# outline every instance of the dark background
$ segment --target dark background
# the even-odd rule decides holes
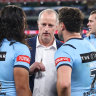
[[[76,7],[80,9],[84,14],[85,16],[84,20],[84,24],[83,29],[85,33],[88,28],[87,27],[88,19],[90,12],[96,9],[96,0],[48,0],[50,1],[46,0],[36,0],[38,1],[33,0],[27,1],[29,0],[0,0],[0,9],[5,6],[8,5],[13,5],[13,4],[21,7],[25,12],[27,16],[28,29],[25,29],[29,31],[26,31],[26,34],[30,36],[34,36],[34,35],[39,33],[36,31],[35,33],[35,29],[36,30],[38,30],[37,23],[37,19],[39,14],[42,10],[47,8],[51,8],[57,11],[58,11],[58,9],[65,6]],[[58,38],[57,35],[56,37]]]

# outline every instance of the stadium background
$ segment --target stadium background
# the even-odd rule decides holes
[[[8,5],[13,5],[13,4],[21,7],[25,12],[27,16],[28,29],[26,29],[25,33],[28,37],[32,36],[36,36],[34,35],[38,34],[37,19],[40,12],[41,11],[44,9],[49,8],[51,8],[57,11],[60,8],[64,6],[76,7],[80,9],[84,14],[85,16],[84,21],[84,25],[82,31],[83,34],[86,34],[87,30],[88,30],[87,25],[89,15],[91,11],[96,9],[96,0],[0,0],[0,9],[5,6]],[[58,39],[57,30],[55,33],[56,38]]]

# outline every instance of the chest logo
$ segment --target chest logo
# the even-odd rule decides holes
[[[88,62],[95,61],[96,59],[96,52],[92,52],[88,53],[80,54],[82,61],[82,63],[87,63]]]
[[[6,52],[0,52],[0,61],[5,61],[6,56]]]

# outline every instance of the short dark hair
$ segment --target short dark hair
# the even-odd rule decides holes
[[[66,29],[70,32],[75,32],[79,33],[81,30],[81,28],[83,24],[84,16],[82,12],[81,13],[80,9],[71,7],[64,7],[60,9],[59,9],[58,13],[59,11],[59,22],[63,22],[65,25]]]
[[[96,14],[96,10],[94,10],[89,14],[91,15]]]
[[[22,43],[23,43],[27,42],[25,40],[25,36],[24,32],[26,24],[27,24],[26,21],[26,16],[24,12],[20,7],[13,5],[7,5],[9,6],[5,6],[5,7],[1,9],[0,16],[0,41],[1,43],[3,39],[6,38],[10,41],[11,39],[12,41],[12,39]]]

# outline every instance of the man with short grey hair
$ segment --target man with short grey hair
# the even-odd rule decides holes
[[[58,23],[59,23],[58,18],[58,14],[52,9],[47,9],[43,10],[39,15],[38,20],[38,26],[39,32],[38,36],[35,37],[28,40],[29,45],[32,47],[31,54],[31,63],[32,65],[30,67],[30,74],[34,74],[35,73],[34,85],[33,92],[33,96],[57,96],[56,85],[57,78],[55,65],[54,56],[54,55],[56,51],[63,43],[62,43],[54,37],[54,34],[57,29]],[[32,78],[30,77],[30,86],[32,91],[32,85],[33,87],[32,83],[33,81],[31,80]]]

